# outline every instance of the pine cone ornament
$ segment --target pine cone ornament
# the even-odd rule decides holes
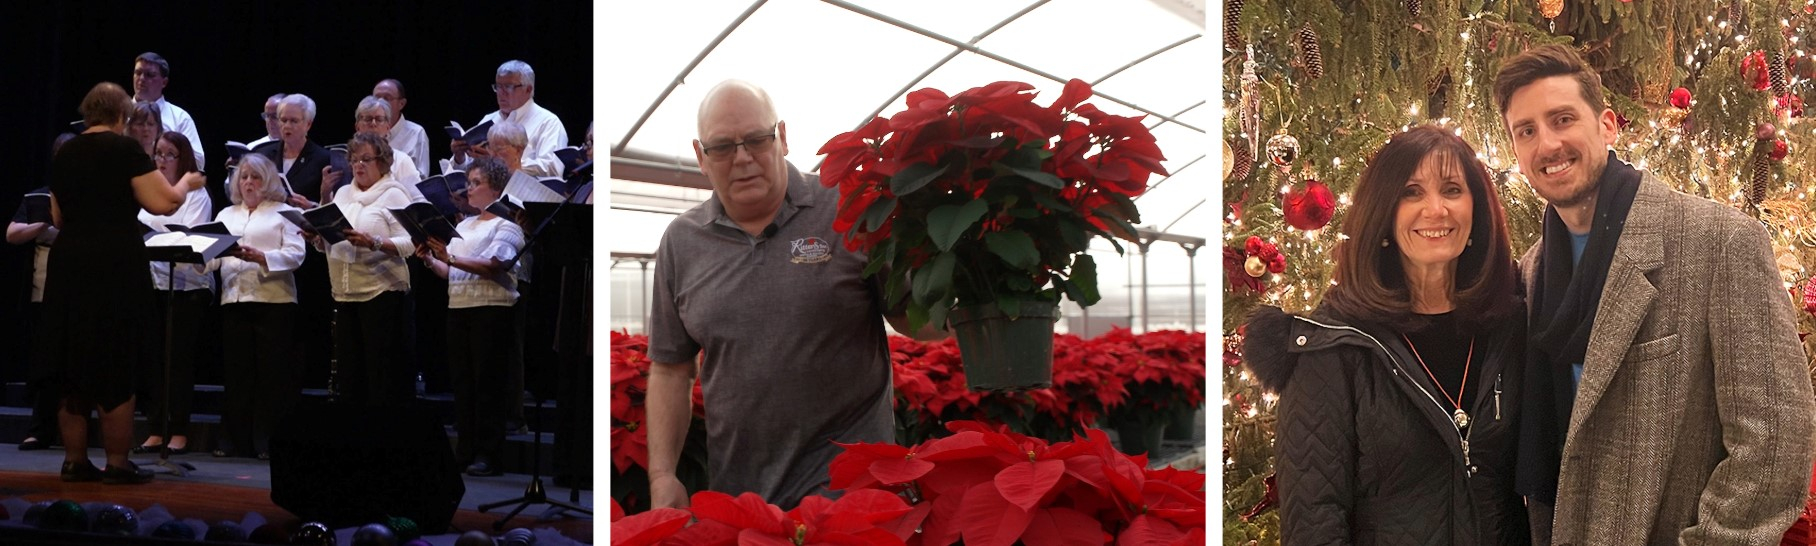
[[[1411,17],[1416,18],[1420,16],[1422,12],[1422,0],[1406,0],[1406,6]]]
[[[1245,45],[1244,41],[1239,32],[1241,14],[1246,0],[1225,0],[1223,32],[1226,50],[1233,52],[1242,50]]]
[[[1785,65],[1783,56],[1781,52],[1773,52],[1767,66],[1771,91],[1774,96],[1783,96],[1788,94],[1788,89],[1785,71]]]
[[[1298,34],[1304,62],[1308,73],[1312,79],[1322,78],[1323,73],[1323,62],[1320,50],[1318,33],[1312,29],[1309,23],[1301,28]]]
[[[1757,147],[1752,159],[1752,179],[1748,194],[1749,202],[1756,206],[1764,201],[1767,194],[1768,187],[1771,177],[1771,161],[1767,149],[1771,145],[1767,142],[1760,142]]]

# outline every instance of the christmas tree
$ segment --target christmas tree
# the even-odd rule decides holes
[[[1240,325],[1255,306],[1274,305],[1301,314],[1315,308],[1332,279],[1332,256],[1351,190],[1372,152],[1405,127],[1432,122],[1450,128],[1477,147],[1507,207],[1514,251],[1521,254],[1538,239],[1543,204],[1517,170],[1506,131],[1491,95],[1494,76],[1504,60],[1532,46],[1557,42],[1577,48],[1602,77],[1607,103],[1622,120],[1616,155],[1678,189],[1728,204],[1763,221],[1772,233],[1788,295],[1800,309],[1816,312],[1816,288],[1808,281],[1816,266],[1816,220],[1812,220],[1811,146],[1816,144],[1816,123],[1803,122],[1803,102],[1813,99],[1813,58],[1803,49],[1816,35],[1816,0],[1727,0],[1706,3],[1647,0],[1224,0],[1224,266],[1224,494],[1225,544],[1278,544],[1272,485],[1273,399],[1240,366]],[[1800,313],[1800,332],[1816,330],[1811,313]]]

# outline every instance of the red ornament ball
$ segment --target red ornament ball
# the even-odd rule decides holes
[[[1768,155],[1771,160],[1778,161],[1782,161],[1788,156],[1788,146],[1785,140],[1780,139],[1773,142],[1772,148]]]
[[[1808,313],[1816,316],[1816,279],[1811,279],[1804,284],[1802,296],[1803,310]]]
[[[1768,63],[1765,52],[1761,50],[1756,50],[1743,58],[1740,64],[1740,72],[1743,80],[1751,80],[1754,90],[1767,90],[1770,86]]]
[[[1788,94],[1777,98],[1776,103],[1775,112],[1793,118],[1803,117],[1804,113],[1804,107],[1802,98],[1792,94]]]
[[[1692,97],[1690,91],[1683,87],[1679,87],[1672,91],[1670,97],[1669,101],[1672,106],[1681,109],[1686,109],[1690,107]]]
[[[1293,190],[1286,195],[1283,210],[1286,222],[1293,227],[1307,231],[1321,229],[1329,223],[1333,216],[1336,202],[1334,196],[1328,186],[1316,180],[1307,180],[1303,191]]]

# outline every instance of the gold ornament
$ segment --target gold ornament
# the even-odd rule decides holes
[[[1246,274],[1254,278],[1259,278],[1268,272],[1267,266],[1259,257],[1253,256],[1249,256],[1246,260],[1244,265]]]
[[[1222,141],[1223,179],[1228,180],[1233,170],[1235,161],[1234,152],[1227,140]]]
[[[1537,0],[1542,16],[1547,19],[1553,19],[1561,15],[1564,5],[1564,0]]]

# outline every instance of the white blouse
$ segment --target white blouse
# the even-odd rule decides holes
[[[232,234],[240,236],[239,246],[260,250],[265,254],[266,265],[227,256],[211,261],[209,267],[220,271],[222,284],[221,303],[296,303],[297,297],[294,272],[305,259],[306,253],[301,229],[279,215],[284,210],[299,210],[283,202],[264,202],[256,210],[249,210],[243,205],[235,205],[222,210],[217,217]]]
[[[335,193],[333,200],[354,229],[393,243],[400,255],[394,256],[378,251],[356,246],[346,240],[324,248],[322,239],[316,239],[315,250],[327,253],[332,294],[336,301],[347,302],[368,301],[386,291],[409,291],[411,278],[404,258],[416,252],[409,234],[388,210],[405,208],[412,201],[403,185],[390,176],[385,176],[364,191],[355,184],[349,184]]]
[[[448,252],[451,256],[509,261],[516,257],[525,243],[524,234],[520,226],[508,219],[496,217],[486,221],[474,216],[464,220],[455,227],[460,236],[449,243]],[[519,296],[516,287],[515,267],[505,273],[502,279],[495,280],[449,266],[449,308],[454,309],[487,306],[513,306]]]
[[[185,200],[178,210],[169,215],[153,215],[142,208],[137,219],[157,232],[169,232],[167,225],[193,226],[209,222],[209,216],[212,212],[212,201],[204,187],[187,192]],[[214,290],[214,278],[203,264],[175,264],[174,271],[177,281],[176,290]],[[164,262],[151,262],[150,267],[157,290],[162,291],[170,289],[171,264]]]

